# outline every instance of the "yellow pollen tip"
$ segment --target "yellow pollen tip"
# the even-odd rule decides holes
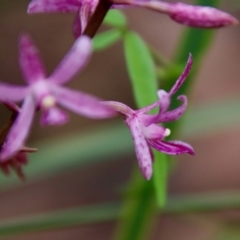
[[[171,134],[171,130],[167,128],[166,129],[164,135],[166,137],[170,135]]]
[[[45,108],[50,108],[54,106],[55,104],[55,98],[52,96],[47,96],[43,98],[42,101],[42,106]]]

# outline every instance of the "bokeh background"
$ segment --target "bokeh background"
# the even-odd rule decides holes
[[[110,160],[82,167],[77,167],[48,176],[42,173],[43,177],[33,181],[27,177],[26,181],[8,188],[8,179],[4,178],[4,182],[0,186],[0,220],[2,220],[56,210],[122,199],[121,189],[129,178],[136,159],[133,149],[125,153],[112,156]],[[195,158],[184,155],[178,158],[178,166],[170,179],[169,188],[169,194],[198,193],[225,190],[240,190],[240,124],[226,124],[222,127],[189,136],[183,132],[180,138],[194,146],[196,154]],[[39,48],[48,73],[51,73],[74,42],[72,35],[71,27],[74,15],[70,14],[49,14],[27,15],[26,11],[29,0],[12,1],[0,0],[0,79],[9,83],[24,84],[18,65],[18,49],[17,40],[20,33],[29,32]],[[217,30],[213,43],[207,53],[197,77],[193,90],[190,95],[190,103],[189,112],[197,108],[225,102],[234,99],[240,99],[240,30],[238,26]],[[106,99],[120,101],[135,107],[124,60],[122,41],[119,42],[105,51],[93,53],[90,64],[68,84],[69,87],[79,89]],[[183,240],[189,239],[196,240],[214,239],[222,229],[220,219],[224,217],[229,218],[240,218],[237,212],[227,212],[215,214],[205,214],[181,216],[165,216],[158,219],[155,230],[152,234],[152,239],[170,240],[174,239]],[[176,49],[179,38],[185,27],[179,25],[173,22],[166,16],[143,9],[130,9],[126,11],[130,28],[141,34],[145,40],[170,59]],[[70,113],[70,122],[64,126],[43,128],[39,126],[37,113],[28,143],[29,146],[38,147],[47,142],[52,149],[58,150],[58,141],[69,143],[71,137],[79,134],[79,138],[96,133],[115,123],[121,123],[121,119],[95,121],[83,118]],[[99,224],[77,227],[5,238],[14,240],[73,239],[111,239],[116,222],[108,222]],[[223,2],[222,9],[232,13],[240,20],[240,2],[232,0]],[[0,124],[4,123],[10,114],[0,105]],[[206,116],[200,116],[196,121],[202,122]],[[214,123],[216,120],[213,116],[207,120]],[[99,31],[104,31],[107,27],[102,27]],[[225,118],[224,113],[218,117]]]

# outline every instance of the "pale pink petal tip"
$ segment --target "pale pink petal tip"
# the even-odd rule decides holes
[[[145,168],[141,168],[141,171],[143,175],[146,180],[150,180],[152,176],[152,167],[143,167]]]

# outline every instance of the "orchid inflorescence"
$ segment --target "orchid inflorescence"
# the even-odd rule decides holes
[[[153,158],[152,148],[164,153],[174,155],[186,153],[194,156],[194,149],[188,144],[180,141],[164,140],[164,138],[170,135],[171,130],[158,124],[177,120],[182,116],[187,106],[187,98],[184,94],[177,97],[183,104],[170,111],[171,98],[178,90],[187,78],[192,65],[192,58],[190,54],[185,68],[173,87],[167,92],[161,89],[157,93],[159,100],[152,104],[138,110],[134,110],[122,103],[114,101],[105,101],[86,93],[76,90],[72,90],[62,86],[85,67],[90,57],[92,49],[91,38],[86,35],[85,31],[92,17],[96,13],[98,5],[103,1],[108,1],[109,8],[126,8],[130,6],[143,7],[169,15],[171,19],[181,24],[193,27],[212,28],[238,24],[238,20],[226,13],[211,7],[196,6],[180,3],[173,4],[156,0],[40,0],[32,0],[28,7],[28,13],[52,12],[77,13],[73,25],[73,30],[76,41],[72,47],[50,76],[46,76],[45,71],[38,50],[31,39],[27,34],[22,34],[19,39],[19,64],[27,86],[12,85],[0,82],[0,100],[12,113],[11,120],[2,136],[0,155],[0,166],[5,174],[9,174],[9,167],[14,169],[21,178],[23,178],[22,165],[27,163],[26,153],[36,151],[36,149],[24,147],[32,124],[35,112],[41,110],[42,114],[40,121],[41,125],[60,125],[66,123],[68,119],[68,115],[55,105],[58,104],[77,114],[90,118],[99,119],[115,117],[118,113],[124,116],[125,122],[131,132],[139,165],[143,175],[147,179],[151,179]],[[147,113],[154,108],[160,108],[157,114]],[[22,102],[21,109],[14,103]]]

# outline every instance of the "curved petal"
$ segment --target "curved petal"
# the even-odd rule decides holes
[[[144,177],[148,180],[151,178],[152,174],[152,160],[150,151],[147,143],[142,131],[141,127],[137,118],[128,118],[126,121],[126,122],[130,129],[134,143],[136,155],[137,157],[139,166]]]
[[[78,114],[91,118],[107,118],[112,117],[116,115],[116,112],[107,106],[101,103],[103,101],[102,100],[91,95],[78,91],[76,91],[61,87],[55,85],[52,89],[55,97],[58,103],[70,110]]]
[[[77,13],[74,19],[72,30],[73,32],[73,36],[77,39],[82,33],[82,29],[80,20],[79,13]]]
[[[81,5],[81,1],[79,0],[32,0],[28,6],[28,8],[27,12],[30,13],[50,12],[64,12],[62,13],[70,12],[74,12],[78,11],[78,10]]]
[[[51,107],[51,108],[44,110],[43,111],[40,122],[42,126],[43,125],[62,125],[66,123],[68,119],[68,115],[61,110],[56,107]]]
[[[16,85],[12,85],[0,82],[0,101],[5,102],[9,102],[13,101],[14,102],[23,100],[27,93],[28,89],[27,87],[24,87]]]
[[[150,105],[135,111],[138,113],[143,114],[147,112],[148,112],[156,107],[158,107],[160,104],[160,100],[157,101]]]
[[[123,116],[128,117],[134,114],[135,110],[134,112],[131,108],[124,104],[119,102],[113,101],[105,101],[101,103],[108,107],[114,110],[119,113],[125,115]]]
[[[0,156],[1,161],[5,161],[11,157],[12,157],[16,154],[15,153],[19,151],[24,144],[25,141],[28,135],[33,118],[35,110],[35,106],[34,101],[31,95],[27,95],[23,103],[23,105],[20,112],[15,121],[9,133],[3,146],[1,151]]]
[[[171,111],[166,112],[160,115],[159,116],[156,120],[157,123],[160,123],[173,121],[177,120],[182,116],[185,111],[187,107],[188,101],[186,96],[184,95],[182,95],[177,98],[177,99],[181,100],[183,103],[182,105],[175,109]]]
[[[4,105],[11,111],[16,114],[20,112],[20,109],[18,105],[13,102],[3,102]]]
[[[193,148],[188,144],[184,142],[178,141],[169,141],[155,140],[147,139],[148,142],[152,147],[161,152],[172,155],[177,155],[185,153],[187,153],[191,155],[195,155]]]
[[[45,78],[45,71],[38,51],[31,38],[26,34],[22,34],[19,41],[19,62],[22,73],[27,83],[32,83]]]
[[[49,78],[50,81],[54,83],[61,84],[66,82],[70,80],[78,71],[82,70],[82,69],[86,64],[87,63],[91,53],[91,41],[89,37],[85,36],[80,36],[76,41],[74,45],[73,46],[54,71]]]
[[[187,63],[185,67],[185,68],[180,76],[177,80],[174,85],[169,92],[170,97],[171,96],[175,93],[176,93],[183,83],[187,77],[191,69],[193,61],[192,56],[193,55],[189,54]]]
[[[143,123],[146,127],[150,125],[151,124],[155,123],[159,123],[160,121],[158,120],[161,116],[163,114],[167,111],[170,105],[171,101],[170,96],[167,92],[163,90],[159,90],[157,93],[159,98],[158,103],[157,101],[159,108],[160,106],[159,112],[158,114],[150,115],[143,115],[142,120]],[[155,104],[151,105],[154,106],[154,105]]]

